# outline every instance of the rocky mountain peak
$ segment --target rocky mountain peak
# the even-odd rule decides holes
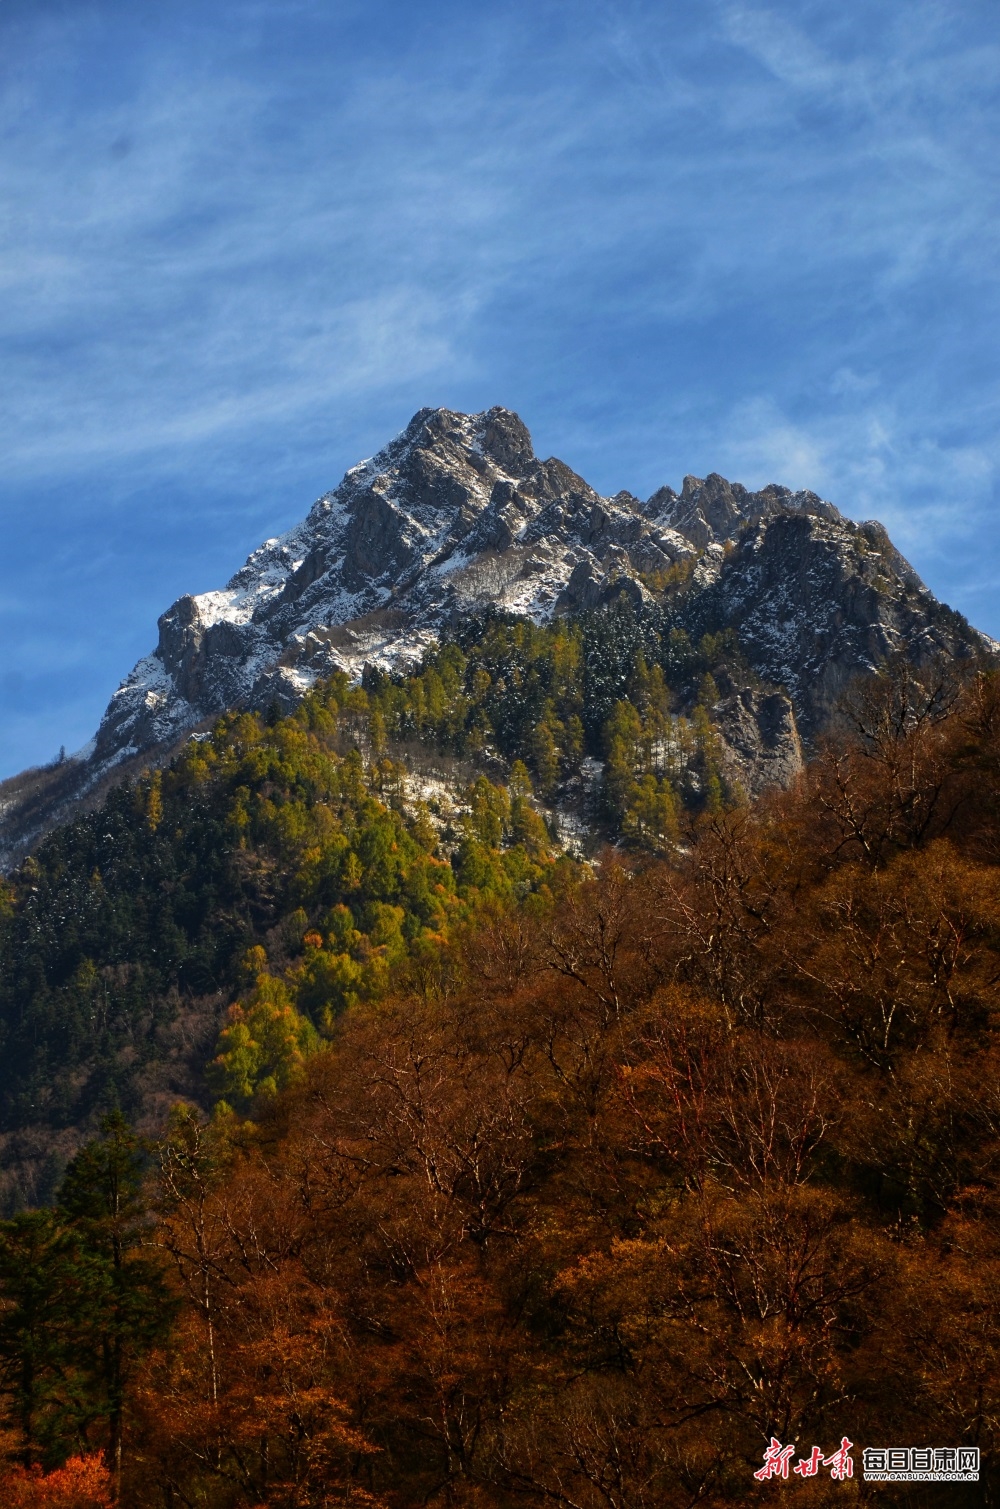
[[[301,525],[260,547],[222,590],[181,598],[160,617],[158,646],[126,679],[112,700],[98,733],[96,758],[107,763],[155,747],[229,706],[292,706],[317,678],[340,668],[357,677],[368,661],[392,670],[415,660],[451,618],[487,604],[542,620],[559,612],[593,610],[624,594],[637,608],[650,605],[658,576],[686,561],[695,565],[695,593],[686,610],[700,624],[740,620],[768,679],[786,687],[800,678],[787,653],[768,654],[775,641],[774,600],[785,603],[786,636],[827,646],[821,653],[840,666],[836,681],[878,662],[905,632],[894,625],[906,593],[917,594],[906,619],[934,617],[939,607],[878,525],[853,525],[818,495],[772,484],[756,492],[716,474],[684,477],[680,493],[663,486],[644,502],[624,490],[606,499],[560,459],[536,457],[528,429],[517,414],[498,406],[473,415],[426,407],[376,456],[349,469],[338,488],[317,501]],[[789,609],[790,583],[817,572],[817,590]],[[892,591],[860,590],[876,568]],[[769,534],[770,525],[797,522],[795,533]],[[823,716],[802,702],[809,724]],[[859,629],[847,648],[848,623]]]
[[[746,786],[789,775],[799,763],[797,722],[808,739],[820,731],[845,683],[902,650],[917,660],[938,653],[965,655],[996,648],[933,598],[878,524],[854,524],[818,495],[772,484],[754,492],[717,474],[684,477],[680,493],[664,485],[643,502],[626,490],[604,498],[562,460],[537,458],[527,426],[509,409],[494,407],[472,416],[440,408],[423,408],[377,455],[352,467],[293,530],[260,546],[222,589],[178,599],[160,618],[157,648],[138,663],[113,696],[76,786],[92,783],[124,762],[159,758],[187,732],[234,706],[291,708],[318,679],[340,669],[357,678],[367,663],[394,671],[415,663],[448,624],[490,607],[543,622],[556,614],[593,611],[625,598],[636,613],[664,613],[664,584],[684,585],[671,599],[672,621],[692,636],[734,629],[756,677],[786,703],[764,706],[755,691],[732,689],[733,746],[748,750],[740,775]],[[788,728],[784,745],[763,731]]]
[[[731,483],[716,472],[703,479],[689,475],[684,478],[679,498],[670,488],[661,489],[649,501],[670,525],[700,550],[711,544],[724,544],[737,536],[742,528],[783,513],[803,513],[838,523],[844,522],[838,510],[809,491],[793,492],[786,488],[771,484],[757,492],[749,491],[739,483]]]
[[[530,471],[536,460],[529,431],[517,415],[499,406],[487,411],[483,418],[480,441],[482,453],[503,471],[514,477],[524,476]]]

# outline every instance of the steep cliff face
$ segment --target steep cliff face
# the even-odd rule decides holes
[[[803,767],[803,750],[793,702],[784,690],[763,691],[755,687],[745,686],[733,691],[710,710],[722,743],[722,770],[731,789],[740,789],[749,798],[755,798],[770,786],[788,787]]]
[[[417,658],[447,619],[488,603],[541,620],[561,611],[594,609],[625,592],[637,604],[651,601],[647,581],[680,562],[698,560],[683,616],[692,632],[733,626],[759,674],[788,691],[806,733],[818,731],[845,682],[902,648],[919,658],[935,650],[968,654],[981,639],[935,601],[877,524],[854,525],[814,494],[772,486],[753,493],[714,474],[705,479],[686,477],[680,494],[665,486],[644,503],[624,491],[605,499],[561,461],[536,459],[528,431],[516,414],[498,407],[476,416],[423,409],[380,454],[356,467],[286,536],[266,542],[222,590],[180,599],[160,618],[158,648],[135,668],[112,699],[98,734],[96,759],[103,764],[152,749],[228,706],[292,706],[317,678],[339,668],[358,675],[367,661],[392,669]]]
[[[939,655],[961,657],[994,647],[959,616],[936,600],[890,542],[884,528],[877,523],[852,524],[834,513],[820,514],[811,509],[762,516],[743,529],[727,554],[705,563],[701,589],[685,605],[682,616],[691,635],[733,628],[749,661],[763,679],[786,689],[794,703],[801,731],[808,740],[823,731],[849,682],[901,652],[917,666]]]
[[[338,669],[359,677],[366,663],[393,671],[416,661],[447,624],[490,605],[543,622],[559,613],[594,610],[624,596],[640,611],[664,611],[658,597],[669,582],[670,613],[695,641],[704,633],[733,628],[756,675],[754,687],[728,689],[716,710],[730,772],[750,793],[790,778],[801,762],[800,732],[807,742],[823,730],[846,683],[900,651],[917,663],[932,655],[965,656],[998,649],[932,596],[877,523],[854,524],[815,494],[772,485],[754,493],[717,475],[685,478],[680,493],[663,486],[644,503],[625,491],[604,498],[561,460],[536,458],[528,430],[515,413],[497,407],[475,416],[424,408],[380,454],[350,469],[337,489],[319,499],[299,526],[259,547],[222,590],[181,598],[160,617],[157,648],[134,668],[110,701],[91,754],[75,778],[61,777],[59,789],[81,791],[138,761],[158,758],[188,732],[229,707],[291,708],[318,679]]]
[[[223,590],[180,599],[160,618],[157,650],[138,664],[113,697],[98,734],[97,759],[118,759],[158,744],[203,719],[234,704],[290,706],[321,676],[341,667],[356,675],[367,661],[391,668],[413,660],[435,637],[444,619],[490,602],[541,619],[564,607],[598,605],[620,577],[641,597],[638,576],[695,554],[691,542],[626,493],[607,501],[559,460],[535,458],[528,431],[517,416],[498,407],[476,416],[424,409],[378,456],[351,469],[335,491],[318,500],[301,526],[259,548]]]

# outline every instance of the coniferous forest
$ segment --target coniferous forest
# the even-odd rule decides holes
[[[330,1505],[573,1506],[596,1509],[783,1503],[997,1504],[1000,1491],[1000,679],[993,670],[892,667],[846,696],[841,729],[818,748],[798,783],[751,803],[723,777],[710,712],[738,647],[720,638],[697,645],[612,614],[544,628],[490,618],[430,652],[413,675],[327,681],[287,717],[231,714],[172,761],[51,835],[3,886],[0,975],[0,1118],[8,1170],[0,1244],[1,1503],[20,1509],[316,1509]],[[978,1446],[978,1486],[876,1488],[825,1466],[845,1437],[855,1446]],[[553,814],[563,791],[579,791],[599,853],[568,854]],[[814,1468],[778,1481],[754,1478],[773,1439]],[[446,771],[460,798],[449,807],[431,770]]]

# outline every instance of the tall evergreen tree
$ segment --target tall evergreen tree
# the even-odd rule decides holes
[[[9,1402],[9,1416],[20,1432],[20,1456],[25,1466],[57,1464],[85,1441],[87,1429],[99,1412],[88,1364],[87,1317],[103,1307],[106,1299],[104,1276],[87,1252],[78,1232],[66,1228],[51,1209],[23,1212],[0,1224],[0,1390]]]
[[[104,1280],[95,1292],[96,1302],[84,1318],[93,1353],[95,1380],[107,1422],[107,1464],[116,1482],[120,1479],[123,1442],[123,1419],[127,1386],[135,1363],[168,1333],[174,1307],[160,1259],[144,1242],[150,1219],[142,1182],[146,1149],[119,1111],[104,1118],[101,1137],[84,1146],[69,1166],[60,1193],[59,1204],[71,1231]]]

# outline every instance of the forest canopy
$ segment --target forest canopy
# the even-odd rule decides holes
[[[436,825],[391,804],[395,765],[377,741],[405,687],[333,688],[284,722],[236,719],[48,850],[35,876],[34,927],[55,939],[56,860],[77,875],[109,832],[141,917],[167,895],[142,970],[231,971],[234,988],[209,1073],[217,1105],[180,1100],[156,1137],[140,1137],[120,1112],[60,1172],[45,1206],[12,1214],[0,1229],[0,1365],[11,1503],[55,1503],[60,1472],[82,1508],[114,1497],[136,1509],[305,1509],[326,1504],[665,1506],[862,1501],[864,1484],[820,1470],[776,1483],[754,1479],[771,1439],[830,1458],[840,1445],[975,1445],[983,1458],[979,1487],[878,1490],[888,1503],[996,1503],[1000,1384],[1000,1042],[1000,681],[984,671],[964,681],[894,667],[855,695],[850,734],[821,751],[795,788],[756,803],[677,800],[676,835],[666,847],[623,844],[591,867],[559,858],[533,804],[537,771],[472,791],[448,859]],[[368,752],[319,748],[319,737],[342,738],[344,717],[367,720]],[[178,826],[199,838],[185,872],[161,834]],[[100,985],[77,984],[82,1035]],[[15,885],[8,926],[23,926],[24,902]]]
[[[736,649],[726,636],[707,636],[696,650],[679,631],[636,617],[627,604],[622,610],[542,627],[496,616],[468,623],[459,638],[432,649],[413,673],[390,678],[372,669],[359,687],[340,674],[318,687],[287,717],[233,713],[184,747],[168,768],[113,790],[100,809],[63,826],[43,841],[0,894],[0,1133],[90,1125],[114,1107],[143,1121],[154,1096],[162,1114],[172,1095],[223,1095],[245,1104],[262,1083],[281,1084],[287,1070],[348,1005],[381,996],[402,973],[438,969],[447,938],[486,901],[557,890],[571,865],[549,801],[560,791],[593,835],[655,852],[672,852],[685,814],[721,809],[740,795],[725,786],[708,709]],[[57,1158],[19,1178],[20,1199],[50,1199],[61,1171]],[[204,1065],[221,1057],[205,1084]]]

